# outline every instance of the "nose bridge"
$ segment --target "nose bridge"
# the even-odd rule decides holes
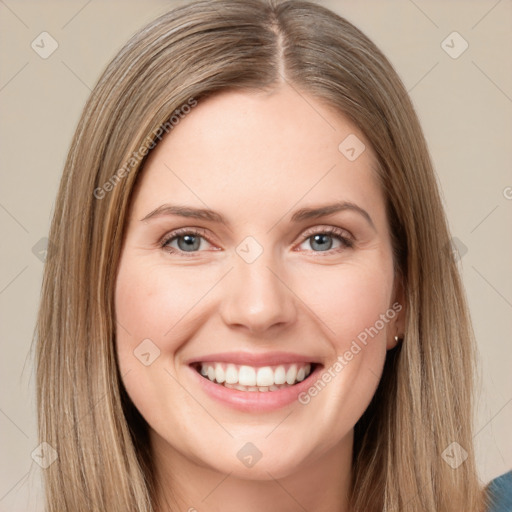
[[[263,250],[263,246],[258,249],[253,240],[247,240],[238,245],[235,257],[234,269],[226,283],[226,289],[222,302],[221,310],[225,323],[233,325],[243,325],[251,331],[263,331],[276,324],[286,325],[293,321],[296,313],[293,294],[284,283],[286,282],[280,263],[271,250]]]

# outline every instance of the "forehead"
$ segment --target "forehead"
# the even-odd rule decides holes
[[[150,206],[157,207],[158,203],[178,201],[200,207],[204,206],[254,215],[255,206],[259,206],[259,215],[273,217],[280,212],[284,213],[294,205],[303,206],[342,199],[359,203],[379,214],[384,202],[376,177],[376,158],[364,135],[345,117],[314,98],[287,85],[269,92],[223,92],[198,103],[155,148],[146,163],[133,207],[141,213]]]

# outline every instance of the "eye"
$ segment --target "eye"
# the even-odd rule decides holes
[[[195,229],[187,228],[183,228],[167,234],[160,244],[162,248],[171,253],[192,253],[197,252],[204,246],[204,242],[209,245],[209,243],[205,235],[205,230],[194,228]]]
[[[347,248],[352,248],[354,243],[349,234],[344,230],[334,227],[328,227],[321,229],[318,227],[308,231],[302,235],[303,242],[299,245],[309,242],[313,252],[323,252],[331,254],[342,251]],[[200,252],[205,249],[203,245],[211,245],[206,236],[206,230],[198,228],[183,228],[174,231],[165,236],[160,243],[161,247],[168,252],[174,254],[179,254],[185,256]],[[337,242],[338,246],[333,248]]]
[[[353,247],[354,243],[346,231],[335,227],[330,227],[322,229],[315,228],[303,234],[303,241],[301,245],[308,242],[314,253],[315,252],[339,252],[344,249]],[[333,246],[337,241],[338,247],[333,248]]]

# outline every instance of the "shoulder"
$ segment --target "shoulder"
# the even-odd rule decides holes
[[[486,490],[490,507],[487,512],[512,512],[512,470],[503,475],[494,479],[487,485]]]

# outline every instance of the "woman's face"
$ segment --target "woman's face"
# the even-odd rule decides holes
[[[376,159],[367,141],[352,123],[311,97],[284,85],[271,93],[225,92],[201,102],[153,149],[133,198],[116,285],[117,351],[123,382],[131,399],[149,425],[153,449],[168,460],[183,461],[245,478],[266,479],[283,477],[333,454],[351,453],[353,427],[370,402],[380,378],[387,349],[394,345],[394,336],[401,333],[393,269],[392,252],[383,196],[375,175]]]

